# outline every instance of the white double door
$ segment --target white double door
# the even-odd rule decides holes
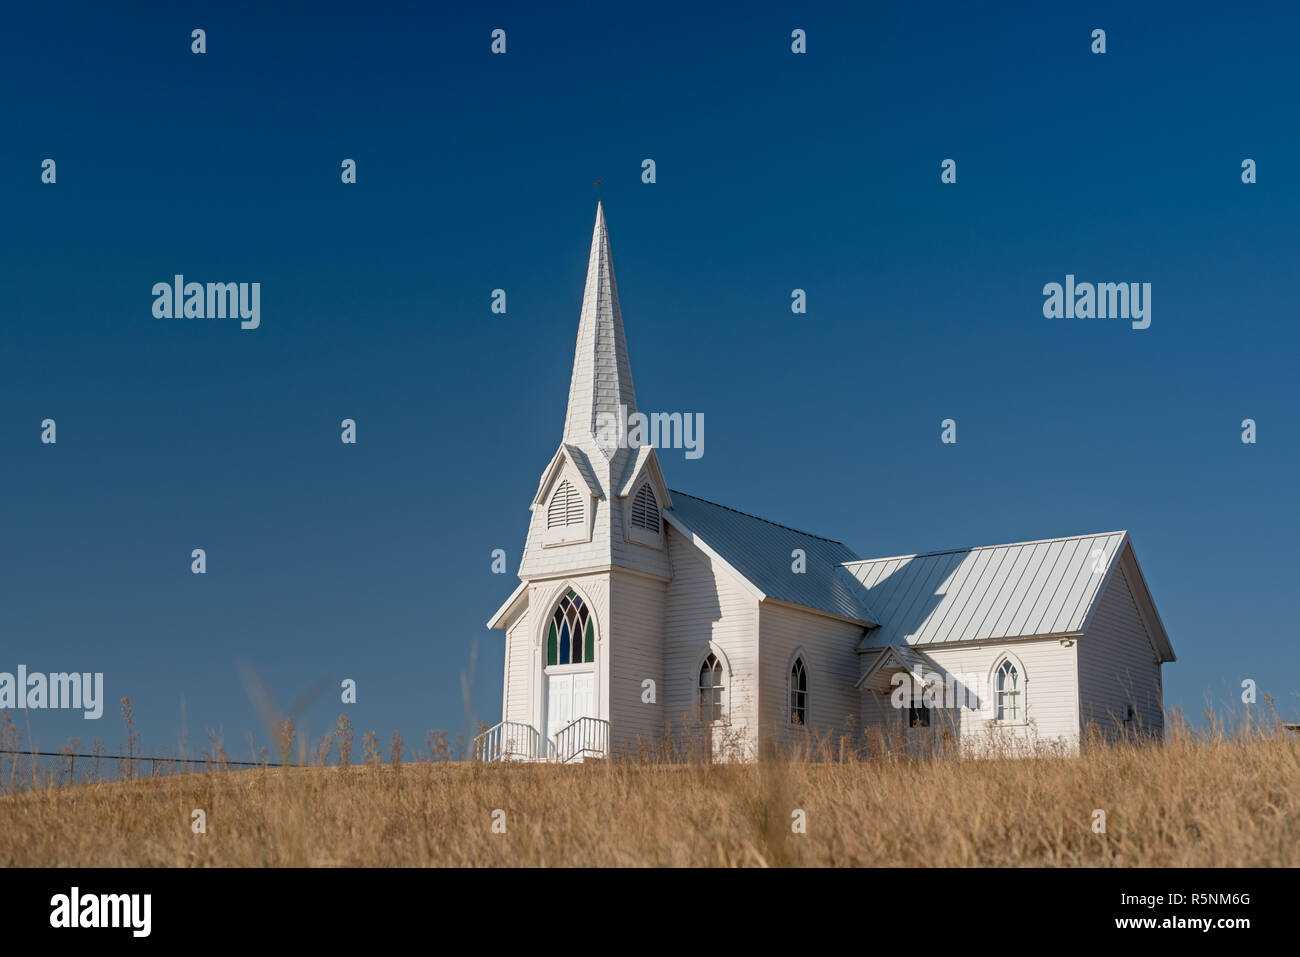
[[[557,733],[581,717],[595,717],[595,674],[589,671],[544,675],[547,721],[545,733],[553,742]]]

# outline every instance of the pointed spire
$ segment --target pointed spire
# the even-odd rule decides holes
[[[564,442],[594,450],[598,423],[607,414],[617,420],[623,405],[629,417],[636,409],[635,395],[615,281],[608,231],[602,204],[598,203],[577,339],[564,432]]]

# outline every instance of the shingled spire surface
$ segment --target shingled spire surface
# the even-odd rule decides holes
[[[636,411],[636,400],[614,273],[608,230],[602,205],[598,204],[580,318],[564,431],[563,442],[594,452],[599,449],[608,459],[614,454],[614,449],[601,449],[596,438],[605,415],[612,417],[609,421],[619,421],[620,406],[624,407],[623,415],[629,416]]]

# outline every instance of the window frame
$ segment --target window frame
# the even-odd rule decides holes
[[[705,726],[724,726],[730,723],[730,707],[731,675],[729,664],[720,651],[711,645],[707,651],[699,659],[694,673],[696,708],[697,719]],[[719,678],[720,684],[706,687],[703,683],[704,670],[711,658],[714,662]],[[704,718],[704,693],[707,691],[717,695],[716,703],[711,701],[709,706],[711,713],[713,708],[717,708],[717,717]]]
[[[812,693],[810,671],[808,657],[802,648],[798,648],[790,657],[786,671],[786,707],[785,724],[787,729],[800,730],[808,730],[811,725],[811,709]],[[801,665],[803,677],[803,713],[802,722],[796,722],[794,699],[796,692],[794,685],[795,667]]]
[[[905,728],[909,730],[928,730],[934,727],[933,713],[934,709],[923,703],[917,705],[914,701],[906,710],[906,715],[901,708],[899,716],[903,716]],[[921,717],[920,723],[913,723],[916,717]]]
[[[570,585],[560,592],[551,605],[551,613],[543,620],[542,649],[543,668],[549,673],[561,673],[561,669],[588,670],[595,662],[596,650],[599,645],[595,614],[587,598]],[[567,601],[574,610],[572,621],[582,626],[578,635],[570,634],[570,653],[568,661],[560,661],[561,629],[556,627],[556,618]],[[556,661],[551,663],[551,633],[554,628],[556,635]],[[572,661],[575,646],[581,648],[582,661]],[[561,615],[562,623],[571,622],[567,611]],[[588,633],[590,631],[590,656],[588,657]]]
[[[998,655],[991,670],[989,688],[992,707],[991,722],[999,726],[1010,727],[1019,727],[1027,725],[1028,685],[1028,677],[1022,662],[1008,651]],[[1018,716],[1014,718],[1001,718],[1002,694],[1012,694],[1016,695]],[[1004,692],[999,689],[999,680],[1005,666],[1014,670],[1016,678],[1016,686],[1014,692]]]

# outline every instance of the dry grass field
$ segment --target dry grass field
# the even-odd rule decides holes
[[[748,765],[612,762],[580,766],[492,765],[443,761],[204,772],[60,786],[37,786],[0,796],[0,866],[65,866],[809,866],[1300,866],[1300,739],[1276,725],[1266,729],[1196,732],[1175,725],[1164,745],[1093,745],[1081,756],[924,760],[884,756],[823,761],[774,760]],[[191,832],[192,810],[206,813],[206,834]],[[1094,810],[1105,811],[1105,833],[1094,833]],[[795,810],[803,810],[807,833],[794,833]]]

